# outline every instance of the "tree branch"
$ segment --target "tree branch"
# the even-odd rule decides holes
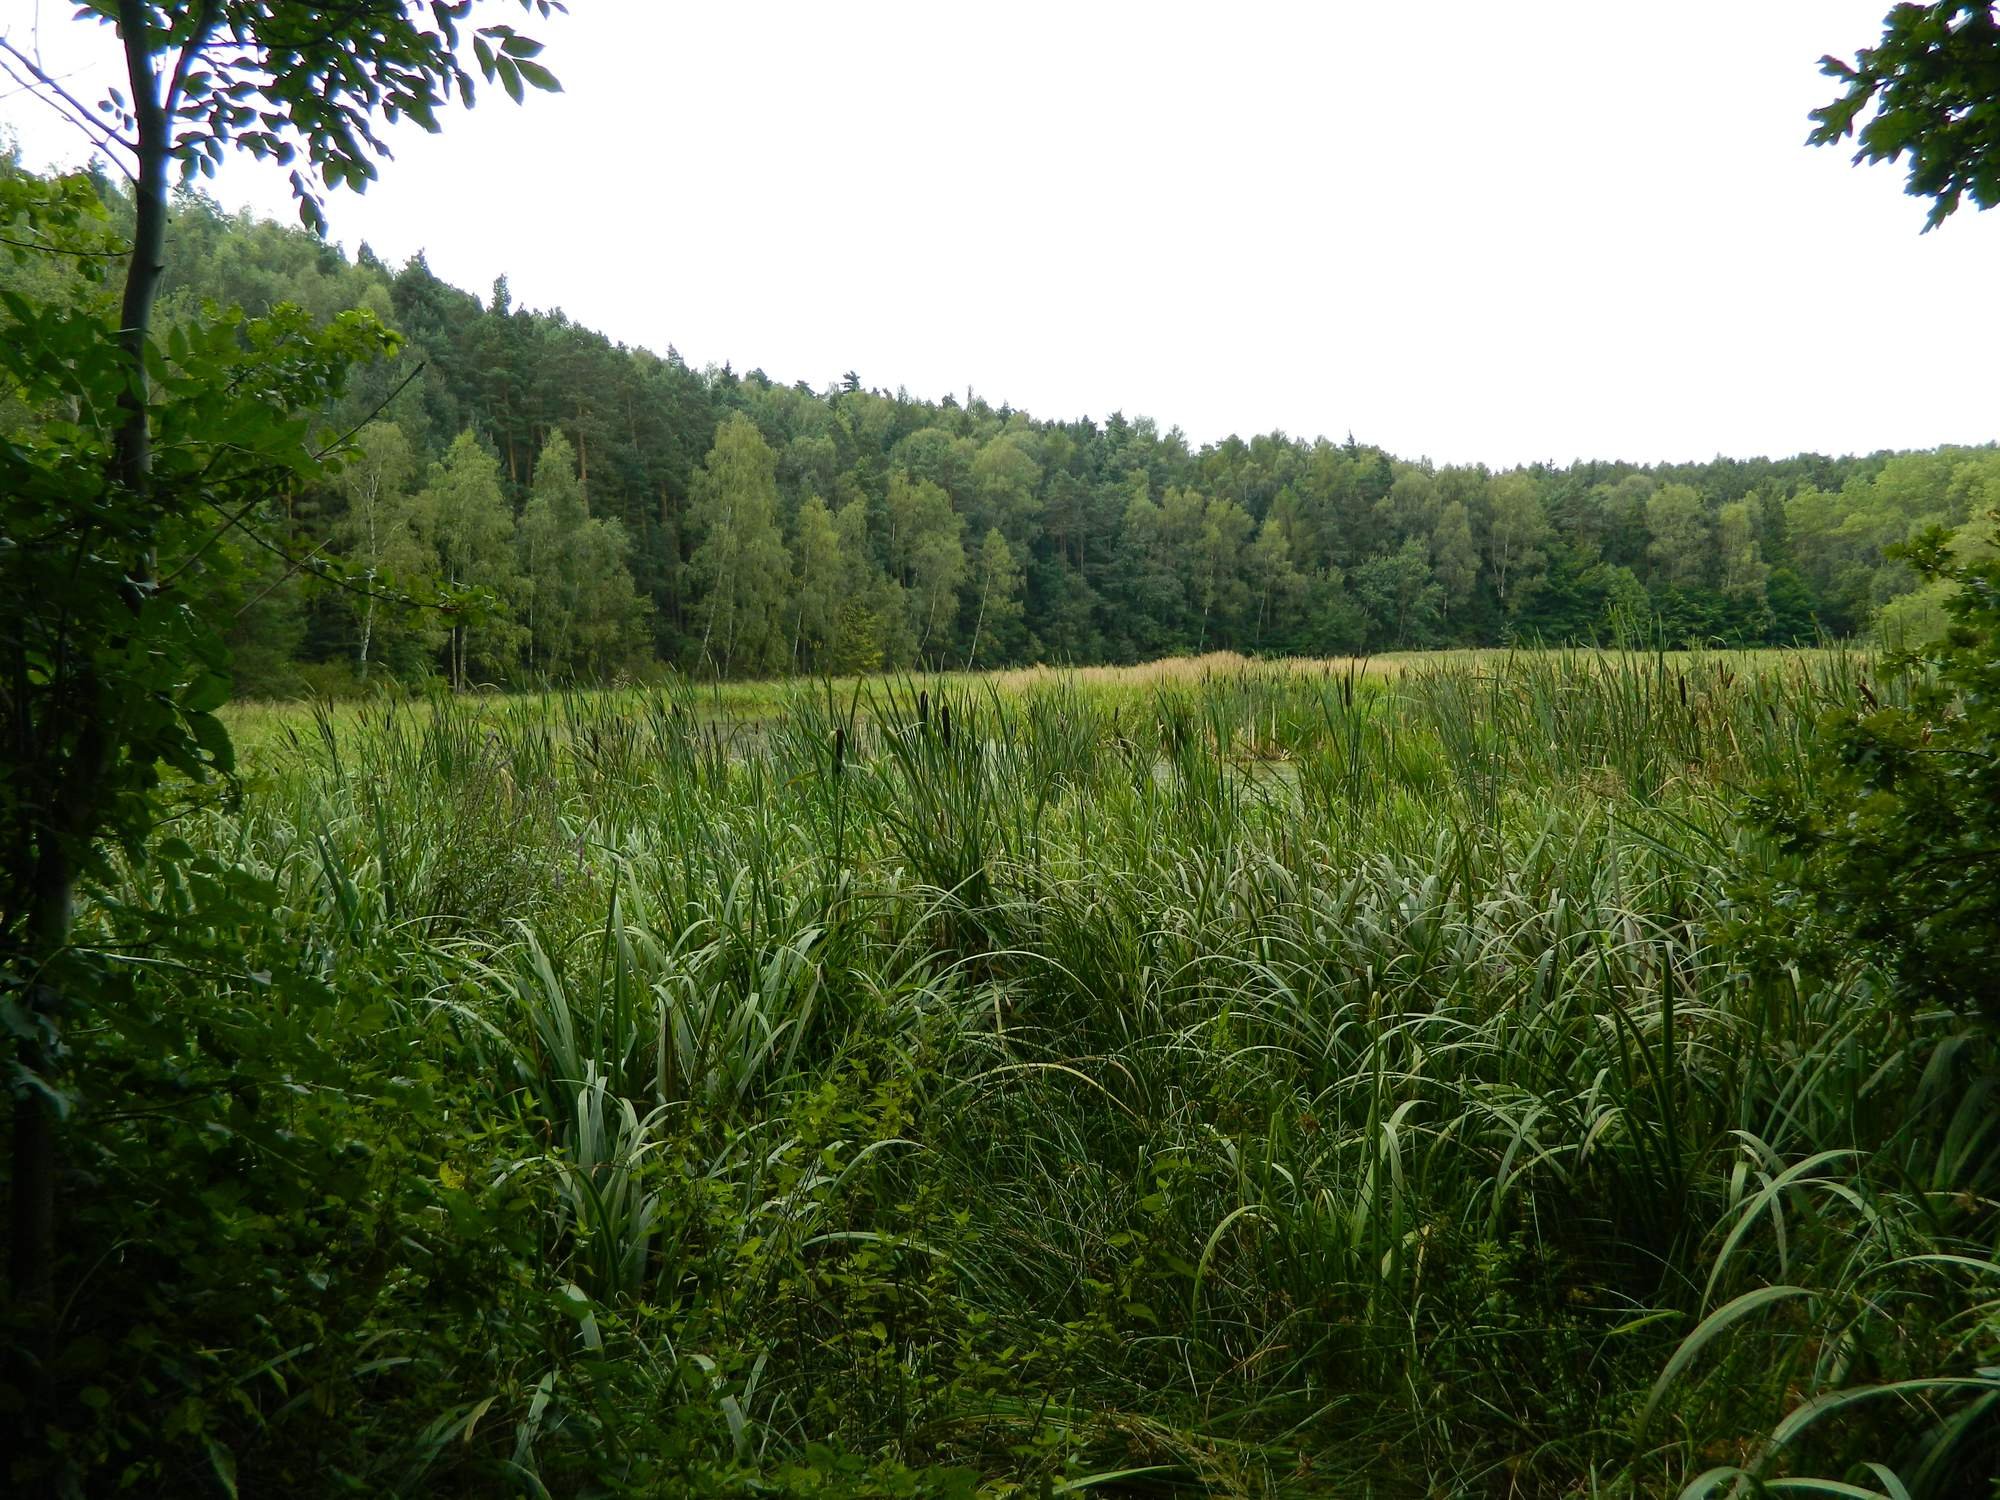
[[[162,102],[164,113],[170,118],[175,114],[190,65],[203,46],[218,17],[218,0],[204,0],[195,16],[188,40],[184,43]]]
[[[85,134],[95,146],[114,145],[137,157],[138,145],[113,131],[100,120],[96,114],[67,91],[62,84],[4,37],[0,37],[0,51],[13,58],[31,76],[33,83],[23,83],[10,66],[0,64],[25,90],[35,93],[56,112]],[[120,161],[119,168],[131,179],[132,173]]]
[[[342,447],[385,410],[427,367],[426,361],[419,363],[380,401],[357,423],[332,443],[313,454],[316,461],[323,460]]]
[[[93,250],[72,249],[45,244],[41,242],[19,239],[0,233],[0,244],[40,253],[81,258],[120,258],[130,253],[129,247],[117,249]]]

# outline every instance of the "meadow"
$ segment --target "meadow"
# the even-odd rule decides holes
[[[1899,1009],[1862,964],[1773,958],[1774,855],[1741,821],[1746,790],[1811,774],[1803,750],[1823,709],[1894,694],[1865,658],[1834,652],[1698,655],[1499,652],[1268,667],[1227,659],[1128,670],[232,709],[244,759],[238,803],[191,805],[96,919],[175,905],[180,880],[235,901],[226,966],[135,945],[131,996],[78,1053],[142,1100],[181,1091],[214,1101],[203,1117],[137,1106],[96,1124],[105,1193],[201,1200],[208,1219],[145,1251],[109,1245],[92,1295],[110,1311],[150,1281],[178,1354],[143,1349],[93,1367],[112,1411],[192,1401],[181,1462],[220,1462],[249,1494],[333,1473],[370,1492],[1520,1496],[1988,1494],[2000,1388],[1990,1044],[1958,1017]]]

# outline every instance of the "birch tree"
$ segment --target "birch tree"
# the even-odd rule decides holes
[[[475,671],[488,677],[504,677],[514,665],[525,633],[514,618],[522,590],[513,547],[515,524],[500,486],[498,462],[470,430],[460,433],[439,463],[434,464],[417,507],[418,531],[435,551],[442,576],[449,585],[483,591],[477,605],[452,615],[446,638],[448,677],[456,689],[467,688]]]
[[[383,586],[407,586],[435,575],[436,555],[416,534],[417,500],[409,486],[416,473],[416,460],[399,424],[380,420],[369,423],[356,437],[356,452],[338,473],[337,487],[346,502],[346,511],[333,530],[334,538],[367,587],[358,602],[357,674],[365,681],[374,658],[378,612],[382,605]]]
[[[724,676],[740,668],[756,672],[780,668],[787,648],[781,616],[791,570],[779,526],[775,455],[750,418],[737,413],[724,422],[695,481],[689,523],[697,542],[689,566],[699,596],[697,610],[702,632],[699,653],[702,664]]]
[[[1023,580],[1022,570],[1004,536],[997,526],[989,529],[978,554],[974,570],[978,601],[966,669],[974,670],[983,633],[990,627],[996,635],[1006,633],[1021,617],[1023,608],[1020,597]]]

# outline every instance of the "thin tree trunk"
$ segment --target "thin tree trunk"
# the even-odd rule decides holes
[[[536,606],[540,596],[542,582],[534,547],[531,543],[528,549],[527,615],[526,620],[527,639],[524,651],[526,662],[526,672],[529,679],[533,679],[536,644]]]
[[[364,611],[363,628],[359,654],[359,674],[362,681],[366,683],[369,661],[369,654],[372,638],[372,625],[376,602],[374,596],[376,571],[371,567],[368,576],[368,586],[370,591]]]
[[[380,553],[377,544],[377,518],[376,503],[380,482],[378,477],[375,492],[370,494],[368,502],[366,539],[370,564],[367,577],[368,588],[359,653],[359,677],[366,683],[369,653],[372,639],[372,626],[375,607],[375,584]]]
[[[990,592],[990,581],[983,587],[975,623],[975,629],[968,656],[966,670],[972,672],[983,625],[983,619]]]
[[[934,625],[936,610],[936,602],[934,598],[927,611],[924,628],[918,647],[918,656],[920,663],[927,645],[929,636]]]
[[[53,1033],[60,996],[49,975],[68,944],[74,900],[76,852],[96,830],[102,812],[97,792],[110,768],[110,738],[93,701],[85,700],[71,757],[36,777],[46,809],[37,836],[20,946],[6,956],[27,983],[25,997],[30,1014]],[[10,1288],[16,1304],[28,1314],[29,1346],[45,1357],[52,1349],[58,1143],[55,1114],[46,1095],[32,1088],[16,1095],[10,1209]],[[16,1042],[16,1062],[32,1077],[46,1082],[56,1060],[38,1034]],[[95,684],[85,677],[78,691],[95,692]]]
[[[701,659],[712,662],[709,652],[716,611],[719,606],[719,592],[711,595],[704,613],[704,624],[700,655]]]
[[[151,28],[145,0],[119,0],[118,27],[122,37],[138,141],[138,175],[135,196],[135,228],[121,306],[120,341],[130,369],[130,382],[120,401],[122,420],[115,440],[114,457],[117,479],[140,497],[150,489],[151,453],[147,406],[149,392],[144,353],[155,300],[163,270],[169,169],[167,107],[152,67]]]
[[[55,1243],[56,1124],[53,1108],[44,1093],[30,1089],[17,1094],[14,1108],[10,1259],[10,1289],[15,1303],[29,1313],[33,1339],[44,1355],[53,1333],[53,1274]],[[58,956],[67,941],[72,904],[73,872],[61,839],[53,838],[39,851],[33,909],[29,921],[30,1007],[38,1016],[48,1013],[57,998],[37,971]],[[22,1067],[34,1077],[44,1078],[52,1062],[38,1041],[22,1041],[17,1054]]]
[[[165,98],[152,64],[152,29],[146,0],[119,0],[118,20],[138,141],[134,233],[121,304],[118,341],[130,369],[112,450],[111,478],[141,501],[150,490],[151,456],[145,347],[164,261],[172,98]],[[49,780],[54,795],[38,840],[36,884],[25,958],[35,980],[30,1005],[39,1016],[50,1017],[57,1000],[40,975],[67,945],[74,899],[73,847],[97,834],[102,812],[98,791],[109,757],[109,741],[94,672],[76,667],[71,702],[79,707],[80,727],[74,752]],[[10,1266],[12,1296],[28,1314],[38,1343],[52,1339],[57,1142],[53,1112],[45,1096],[33,1090],[17,1095],[13,1143]],[[34,1076],[44,1075],[53,1061],[38,1042],[21,1044],[19,1060]],[[155,559],[149,554],[133,562],[138,582],[151,582]],[[203,5],[193,46],[212,23],[213,4]]]

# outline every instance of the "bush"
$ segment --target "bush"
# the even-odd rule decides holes
[[[2000,808],[2000,560],[1959,561],[1950,534],[1939,527],[1910,543],[1902,554],[1931,584],[1918,598],[1935,598],[1950,624],[1931,644],[1885,657],[1883,670],[1905,701],[1833,710],[1824,717],[1811,775],[1794,785],[1769,789],[1752,806],[1753,819],[1777,836],[1798,895],[1775,919],[1791,925],[1806,916],[1807,947],[1777,935],[1776,946],[1811,964],[1838,961],[1855,946],[1881,963],[1909,1004],[1940,1002],[2000,1021]]]

